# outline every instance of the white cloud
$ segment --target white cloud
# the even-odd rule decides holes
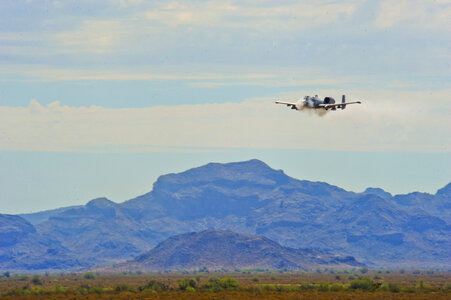
[[[269,86],[273,87],[294,86],[338,86],[338,85],[349,81],[349,77],[337,79],[333,78],[328,78],[323,76],[319,76],[314,79],[311,79],[305,74],[296,73],[297,77],[300,77],[304,79],[294,79],[283,75],[278,72],[277,77],[275,73],[271,78],[270,76],[263,78],[232,78],[235,80],[223,81],[211,81],[193,82],[189,83],[189,86],[203,88],[212,88],[224,86],[263,86],[267,87]]]
[[[0,64],[0,75],[12,78],[18,77],[17,81],[57,81],[80,80],[113,80],[117,81],[142,80],[187,80],[189,86],[200,88],[211,88],[223,86],[233,86],[248,85],[281,87],[282,86],[303,86],[307,85],[336,86],[349,82],[359,81],[359,77],[347,75],[338,77],[334,74],[329,75],[328,70],[305,68],[284,68],[279,66],[276,70],[269,70],[265,67],[252,66],[252,67],[233,65],[226,66],[209,64],[201,65],[178,65],[148,66],[132,69],[68,69],[53,68],[43,65],[12,65]]]
[[[137,70],[133,71],[123,70],[105,70],[73,69],[48,69],[43,67],[25,71],[23,74],[36,78],[48,80],[53,80],[57,81],[62,80],[150,80],[154,79],[175,80],[224,80],[228,79],[241,80],[252,80],[273,78],[276,75],[268,74],[249,73],[231,74],[223,73],[201,72],[185,73],[181,72],[155,71],[145,71]]]
[[[143,15],[146,19],[163,24],[167,26],[196,26],[219,27],[232,27],[248,29],[256,29],[260,31],[269,29],[274,30],[296,30],[327,25],[339,20],[343,16],[349,17],[355,12],[356,6],[355,2],[349,1],[345,2],[321,1],[312,2],[304,1],[286,4],[282,3],[262,5],[259,6],[251,1],[217,1],[195,2],[183,2],[173,1],[161,3],[150,10],[146,11]]]
[[[353,98],[363,98],[364,104],[349,106],[345,111],[330,112],[322,118],[304,113],[292,111],[283,106],[276,105],[268,98],[252,99],[239,103],[209,104],[199,105],[163,106],[148,108],[126,108],[118,109],[95,107],[69,107],[54,103],[44,106],[33,100],[28,107],[0,107],[0,150],[82,151],[153,151],[157,148],[177,147],[252,148],[307,149],[336,150],[445,152],[451,151],[451,131],[449,121],[451,90],[436,92],[384,92],[352,91]],[[322,95],[339,95],[337,91],[322,91]],[[284,97],[290,99],[302,93],[291,93]]]
[[[375,22],[376,27],[384,29],[390,28],[401,23],[408,22],[410,28],[433,29],[443,30],[447,31],[451,30],[451,2],[447,1],[436,1],[414,0],[400,0],[398,1],[386,0],[381,3],[379,14]]]
[[[61,52],[77,53],[82,52],[100,54],[117,51],[116,48],[120,46],[123,38],[127,36],[127,34],[130,30],[125,23],[119,21],[103,20],[86,20],[75,30],[67,31],[56,34],[55,38],[60,47]]]
[[[417,74],[428,72],[448,75],[449,70],[444,63],[450,56],[443,32],[450,29],[451,6],[443,0],[439,2],[425,1],[383,1],[379,11],[373,11],[375,6],[361,1],[221,1],[167,1],[111,0],[103,3],[83,1],[78,4],[62,2],[64,9],[55,9],[44,18],[39,14],[14,19],[16,12],[12,8],[10,18],[0,35],[0,54],[7,59],[8,67],[25,63],[46,65],[42,73],[46,76],[56,78],[52,73],[56,67],[67,70],[62,76],[69,79],[71,70],[78,68],[89,68],[96,71],[89,74],[80,74],[79,70],[71,77],[85,79],[111,78],[148,79],[147,72],[128,74],[126,68],[173,64],[209,64],[266,66],[265,74],[282,66],[319,68],[357,74],[362,70],[372,73],[401,72],[407,69]],[[386,35],[373,28],[384,29],[394,28],[403,29]],[[104,72],[105,66],[119,69],[116,73]],[[426,32],[412,33],[419,28],[433,29]],[[82,16],[78,14],[80,10],[89,12]],[[29,9],[33,12],[39,6],[33,6]],[[226,85],[231,83],[220,82],[215,85]],[[26,20],[25,28],[19,25]],[[35,72],[26,68],[23,72]]]

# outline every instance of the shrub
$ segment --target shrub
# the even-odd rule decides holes
[[[229,277],[223,278],[225,279],[220,279],[216,277],[213,277],[209,279],[209,280],[203,287],[204,289],[215,292],[225,290],[231,291],[232,290],[237,290],[239,286],[239,285],[236,279]]]
[[[16,296],[29,295],[31,293],[27,286],[22,288],[15,288],[8,291],[5,295],[12,296]]]
[[[225,290],[233,290],[237,289],[239,285],[237,280],[233,278],[229,277],[227,277],[225,278],[220,280],[219,283],[221,287]]]
[[[350,288],[355,290],[356,289],[370,291],[375,289],[375,285],[374,281],[369,278],[363,278],[352,281],[350,284]]]
[[[311,290],[315,288],[316,287],[312,284],[307,282],[304,282],[298,287],[302,290]]]
[[[346,284],[342,284],[342,288],[345,292],[346,291],[350,290],[350,284],[348,283],[344,283]]]
[[[316,288],[317,288],[318,291],[325,292],[329,291],[329,284],[324,282],[320,283],[319,283]]]
[[[24,275],[20,275],[19,278],[19,280],[24,281],[26,281],[30,278],[28,276]]]
[[[257,277],[253,277],[252,280],[254,282],[259,282],[259,278]]]
[[[194,279],[185,279],[178,281],[179,289],[182,290],[187,290],[188,287],[190,287],[194,289],[195,290],[197,286],[197,281]]]
[[[397,284],[393,283],[389,283],[388,286],[388,290],[391,292],[396,293],[400,292],[400,289]]]
[[[416,288],[421,291],[426,292],[431,290],[432,289],[430,285],[426,283],[422,280],[418,280],[420,281],[418,282]]]
[[[279,286],[272,284],[264,284],[266,285],[261,285],[257,286],[258,290],[271,291],[277,291],[281,290]]]
[[[294,292],[299,291],[299,288],[295,286],[291,286],[287,285],[286,286],[273,284],[265,284],[261,285],[249,287],[251,288],[249,290],[253,291],[257,291],[259,292],[264,291],[283,292]]]
[[[343,289],[343,286],[341,284],[337,283],[332,283],[334,284],[330,285],[330,291],[339,291]]]
[[[367,267],[363,267],[358,270],[363,274],[366,274],[369,270]]]
[[[104,289],[100,287],[90,287],[89,289],[89,293],[95,293],[100,294],[104,292]]]
[[[35,275],[31,280],[31,282],[35,285],[42,285],[43,283],[39,276],[37,275]]]
[[[123,292],[130,291],[132,288],[126,284],[120,284],[116,286],[114,290],[117,292]]]
[[[3,277],[4,276],[7,278],[11,277],[10,276],[10,272],[8,271],[7,271],[3,273]]]
[[[95,277],[94,273],[90,272],[88,272],[84,274],[83,277],[85,279],[94,279]]]
[[[385,283],[381,285],[378,290],[383,291],[389,291],[395,293],[401,292],[400,291],[400,289],[397,284],[393,283]]]
[[[31,290],[31,293],[36,294],[40,294],[44,293],[44,288],[43,290],[42,286],[40,286],[36,285],[38,286],[33,286]]]
[[[87,295],[88,293],[88,289],[83,287],[81,287],[77,290],[77,294],[83,295]]]
[[[53,287],[51,291],[57,293],[65,293],[67,292],[66,289],[64,289],[61,285],[57,285]]]
[[[341,276],[340,275],[336,275],[335,278],[337,280],[341,280]]]
[[[407,287],[403,289],[403,292],[410,293],[415,293],[415,289],[411,287]]]
[[[140,292],[141,291],[148,290],[160,292],[161,291],[165,291],[169,289],[169,288],[166,284],[159,282],[158,282],[154,280],[150,280],[145,286],[139,287]]]
[[[207,267],[206,266],[202,266],[204,267],[199,268],[198,272],[203,272],[208,273],[209,271]]]
[[[220,280],[220,278],[216,277],[210,277],[208,280],[209,283],[218,283]]]

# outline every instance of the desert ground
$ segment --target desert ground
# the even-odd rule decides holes
[[[152,274],[138,272],[132,273],[104,274],[88,272],[84,273],[64,273],[24,274],[5,272],[0,279],[0,298],[5,299],[451,299],[451,271],[387,270],[368,270],[364,268],[351,270],[317,270],[309,272],[282,272],[263,270],[247,270],[231,272],[191,272]]]

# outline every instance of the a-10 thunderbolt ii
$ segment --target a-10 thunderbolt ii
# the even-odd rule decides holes
[[[350,102],[346,102],[346,98],[343,94],[341,103],[335,103],[334,98],[330,97],[326,97],[322,100],[316,95],[313,97],[309,96],[305,96],[304,99],[301,99],[296,102],[292,102],[276,101],[275,104],[284,104],[291,108],[296,110],[311,109],[335,110],[338,108],[345,109],[346,105],[353,104],[361,104],[361,102],[359,101]]]

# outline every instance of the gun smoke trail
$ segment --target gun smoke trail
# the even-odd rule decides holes
[[[303,106],[302,107],[299,111],[301,112],[305,112],[311,114],[315,114],[321,117],[327,114],[329,112],[324,109],[314,109],[309,107]]]

